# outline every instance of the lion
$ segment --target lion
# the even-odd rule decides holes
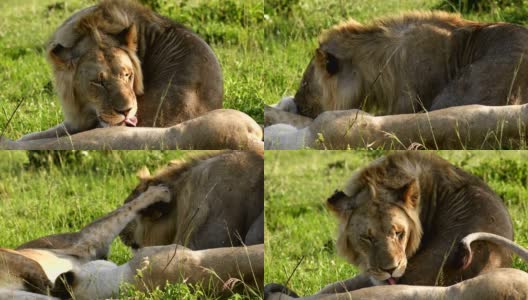
[[[520,270],[509,268],[501,268],[490,271],[448,287],[416,286],[405,285],[379,286],[362,289],[350,292],[337,294],[317,295],[309,297],[302,297],[302,299],[326,299],[330,300],[345,299],[377,299],[386,298],[389,294],[391,299],[399,300],[408,299],[437,300],[448,299],[526,299],[528,296],[528,274]],[[471,234],[463,238],[460,245],[466,250],[466,262],[469,266],[473,253],[469,245],[474,241],[485,240],[503,246],[519,255],[523,260],[528,261],[528,250],[525,249],[503,237],[488,233],[480,232]],[[265,289],[265,299],[270,300],[281,299],[286,300],[299,298],[295,293],[283,287],[279,286],[267,285]]]
[[[465,172],[433,154],[409,151],[395,153],[379,159],[353,173],[343,191],[337,191],[328,199],[327,205],[340,222],[336,246],[339,255],[360,269],[361,274],[351,279],[330,285],[322,289],[318,294],[339,293],[382,284],[435,285],[448,286],[473,277],[493,269],[512,266],[510,252],[492,243],[484,242],[475,243],[471,264],[467,266],[464,260],[465,255],[463,249],[456,247],[464,236],[476,232],[489,232],[513,241],[513,228],[511,218],[502,200],[480,179]]]
[[[170,245],[137,249],[131,260],[120,266],[106,260],[111,243],[126,225],[143,210],[171,201],[171,190],[162,184],[150,186],[138,196],[107,215],[91,223],[78,232],[52,235],[40,238],[26,243],[13,250],[0,248],[0,298],[50,299],[55,296],[64,299],[107,299],[117,296],[123,283],[127,283],[142,291],[151,291],[157,288],[162,288],[169,283],[184,283],[203,286],[206,292],[216,295],[225,295],[242,289],[246,286],[256,291],[262,290],[264,269],[264,244],[236,247],[226,247],[196,251],[179,245]],[[243,285],[236,283],[242,281]]]
[[[222,108],[223,82],[219,63],[211,48],[197,35],[180,24],[157,14],[135,2],[124,0],[103,0],[98,5],[81,10],[65,21],[52,36],[47,47],[47,56],[52,68],[64,116],[64,122],[48,130],[23,136],[22,140],[44,139],[73,134],[99,127],[117,126],[168,127],[200,116],[212,110]]]
[[[189,161],[174,161],[152,177],[146,168],[139,172],[140,183],[125,201],[125,203],[131,201],[150,187],[161,184],[169,186],[171,193],[171,202],[158,204],[142,211],[123,231],[120,235],[123,242],[134,249],[150,246],[174,244],[182,245],[194,250],[233,246],[260,244],[264,243],[263,170],[263,152],[241,151],[228,151],[201,156]]]
[[[264,146],[262,129],[251,117],[239,111],[230,109],[218,109],[168,128],[134,127],[117,126],[104,128],[98,128],[59,138],[50,138],[34,140],[13,141],[0,136],[0,149],[7,150],[137,150],[154,150],[183,149],[192,150],[196,149],[205,150],[214,150],[225,149],[262,151]]]
[[[268,107],[265,112],[266,128],[265,139],[269,140],[267,149],[280,149],[293,145],[297,148],[310,147],[325,148],[317,145],[317,136],[322,134],[326,141],[327,135],[339,145],[331,145],[326,148],[367,147],[371,144],[388,148],[396,142],[395,148],[409,148],[414,143],[422,143],[425,148],[454,149],[463,148],[466,139],[472,139],[471,143],[475,145],[483,144],[489,149],[488,142],[478,137],[487,136],[503,123],[513,123],[517,131],[525,131],[525,124],[517,125],[518,119],[513,117],[505,119],[497,118],[482,125],[474,122],[486,118],[486,107],[526,104],[528,97],[528,62],[525,58],[528,48],[528,29],[522,26],[505,23],[480,23],[462,19],[459,15],[442,12],[409,12],[397,17],[382,18],[365,25],[352,20],[335,26],[323,32],[319,38],[319,46],[304,73],[299,87],[293,98],[285,97],[274,107]],[[368,120],[367,138],[376,135],[374,140],[364,140],[361,136],[362,127],[355,126],[356,115],[376,114],[376,121]],[[348,112],[347,121],[315,124],[319,116],[329,111],[339,111],[338,117]],[[446,115],[467,113],[457,107],[472,105],[471,116],[452,121]],[[451,138],[445,145],[430,137],[433,133]],[[389,115],[402,115],[405,120],[384,118]],[[457,126],[470,132],[466,135],[458,133]],[[510,138],[519,141],[519,133],[512,133]],[[325,120],[332,120],[333,113],[327,113]],[[291,126],[270,126],[283,122]],[[432,126],[427,124],[430,119],[438,125]],[[390,126],[389,122],[397,126],[395,130]],[[447,109],[441,113],[434,113],[442,109]]]
[[[78,232],[52,235],[44,237],[31,241],[19,246],[15,250],[0,248],[1,267],[0,278],[0,288],[44,294],[52,293],[56,281],[62,273],[68,272],[86,263],[95,260],[105,259],[108,255],[110,244],[121,231],[136,215],[139,211],[159,202],[170,201],[169,188],[161,186],[152,186],[135,200],[124,205],[113,212],[91,223]]]
[[[300,114],[314,118],[322,112],[332,110],[359,109],[376,113],[380,115],[413,113],[421,111],[430,111],[448,107],[475,104],[494,106],[526,103],[528,91],[528,61],[523,58],[528,50],[528,29],[522,26],[506,23],[480,23],[462,19],[459,15],[442,12],[410,12],[400,16],[377,19],[370,24],[364,25],[352,20],[335,26],[323,32],[319,38],[319,46],[306,70],[294,100]]]
[[[313,120],[308,118],[279,110],[272,107],[265,107],[265,119],[274,125],[269,126],[264,128],[264,136],[265,150],[289,150],[306,148],[323,149],[347,149],[354,148],[398,149],[522,149],[526,147],[525,137],[528,133],[528,104],[517,105],[499,106],[469,105],[445,108],[425,113],[395,115],[375,116],[360,110],[326,111]]]

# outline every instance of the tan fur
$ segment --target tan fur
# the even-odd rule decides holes
[[[236,291],[245,290],[254,293],[259,293],[263,286],[264,264],[264,244],[245,247],[231,247],[194,251],[178,245],[148,247],[138,250],[130,261],[120,266],[100,258],[107,257],[109,245],[126,224],[140,211],[161,203],[168,203],[170,199],[168,187],[152,185],[135,198],[109,214],[93,222],[78,232],[47,236],[24,244],[13,250],[0,248],[0,299],[46,299],[43,295],[50,295],[64,298],[85,299],[105,299],[115,297],[124,283],[130,283],[140,290],[151,291],[164,286],[168,283],[184,283],[202,286],[203,290],[212,295],[229,295]]]
[[[248,244],[263,243],[263,238],[255,238],[254,235],[263,236],[263,225],[255,225],[252,231],[253,223],[259,224],[259,217],[263,212],[263,154],[249,151],[232,151],[215,153],[184,162],[173,162],[153,176],[147,176],[144,171],[140,183],[126,201],[130,201],[152,185],[163,184],[169,186],[172,192],[172,200],[169,205],[151,208],[142,212],[120,235],[124,243],[135,248],[140,247],[173,244],[184,245],[194,250],[230,246],[237,246],[243,243]]]
[[[473,278],[448,287],[420,286],[403,285],[387,286],[379,286],[361,289],[356,291],[333,294],[317,295],[297,298],[278,292],[271,293],[264,299],[269,300],[290,300],[294,299],[313,300],[370,300],[387,298],[388,297],[393,300],[406,300],[410,299],[423,300],[441,300],[450,299],[454,300],[477,299],[511,299],[520,300],[528,298],[528,274],[520,270],[507,268],[502,268],[485,273]]]
[[[479,23],[465,20],[457,15],[440,12],[410,12],[397,17],[380,18],[365,26],[353,20],[337,25],[323,32],[319,38],[319,46],[305,73],[295,99],[300,114],[314,118],[322,112],[330,110],[360,109],[381,114],[402,114],[468,104],[501,105],[526,103],[528,96],[528,62],[524,58],[528,52],[528,30],[520,26],[504,23]],[[333,62],[335,74],[331,74],[327,69],[328,61]]]
[[[11,141],[0,136],[0,149],[19,150],[133,150],[156,149],[160,150],[177,149],[196,150],[241,149],[263,151],[263,144],[262,140],[263,134],[261,127],[249,116],[239,111],[227,109],[218,109],[196,118],[168,128],[135,128],[120,126],[104,128],[99,128],[64,137],[21,141]]]
[[[40,238],[21,245],[14,250],[0,248],[0,273],[5,275],[0,276],[0,288],[6,288],[14,290],[36,292],[42,294],[54,294],[57,279],[62,274],[75,269],[92,260],[100,259],[107,256],[110,244],[117,235],[140,210],[161,201],[166,202],[171,198],[167,187],[153,186],[134,201],[122,206],[111,213],[93,222],[78,232],[52,235]]]
[[[498,234],[511,240],[514,236],[510,217],[500,198],[479,179],[458,169],[431,153],[404,152],[392,154],[377,160],[353,174],[343,192],[338,192],[328,200],[329,207],[336,215],[340,222],[337,244],[338,252],[359,268],[375,282],[382,282],[392,277],[402,284],[425,285],[450,285],[467,278],[471,278],[487,270],[499,267],[508,267],[511,263],[511,258],[508,252],[495,245],[482,242],[475,246],[480,249],[474,251],[475,257],[469,268],[463,269],[463,251],[457,246],[462,237],[470,233],[482,231]]]
[[[125,0],[105,0],[96,6],[79,11],[62,24],[49,41],[47,48],[48,60],[52,66],[55,82],[65,117],[64,123],[46,131],[25,136],[22,140],[42,139],[89,130],[98,127],[122,125],[133,126],[163,127],[171,126],[199,116],[209,111],[222,107],[223,86],[220,66],[210,47],[195,34],[181,25],[159,15],[133,1]]]
[[[520,270],[505,268],[499,268],[484,273],[451,286],[447,287],[399,285],[391,286],[379,286],[361,289],[350,292],[325,293],[307,297],[303,297],[300,299],[326,299],[330,300],[347,299],[379,299],[390,295],[391,299],[401,300],[408,299],[433,300],[454,299],[526,299],[528,295],[528,274]],[[498,235],[482,232],[475,232],[463,238],[461,244],[467,252],[467,263],[470,264],[473,253],[470,246],[471,242],[485,240],[510,250],[519,256],[523,261],[528,261],[528,250],[510,240]],[[280,285],[270,284],[265,287],[265,300],[292,299],[292,291]],[[335,283],[336,286],[344,283]]]

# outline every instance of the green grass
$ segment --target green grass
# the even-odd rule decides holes
[[[302,257],[304,259],[292,277],[288,286],[301,295],[313,294],[327,284],[352,277],[358,273],[356,269],[336,255],[335,244],[337,228],[337,220],[325,209],[325,202],[335,189],[340,189],[355,169],[365,165],[385,153],[380,151],[308,151],[265,151],[265,209],[266,213],[265,234],[265,283],[275,282],[284,284]],[[528,152],[515,151],[439,151],[438,154],[457,166],[483,179],[505,201],[513,220],[516,242],[528,247],[528,161]],[[528,272],[528,265],[517,258],[513,266]]]
[[[361,0],[350,1],[340,0],[265,0],[264,30],[265,34],[265,55],[263,59],[267,61],[266,65],[270,66],[265,74],[263,97],[266,104],[272,104],[277,102],[284,96],[293,95],[299,86],[302,75],[317,47],[317,38],[321,31],[347,19],[354,19],[360,22],[366,22],[379,17],[411,10],[449,9],[444,0]],[[497,7],[490,11],[473,12],[469,14],[462,14],[466,18],[479,21],[504,21],[522,23],[528,22],[528,2],[524,0],[525,4],[524,8],[514,7]],[[455,4],[461,0],[453,0]]]
[[[52,84],[52,74],[45,58],[45,43],[57,27],[68,17],[77,10],[95,4],[96,0],[1,0],[0,8],[0,131],[4,128],[19,102],[23,102],[4,134],[12,139],[16,139],[28,133],[47,129],[63,121],[63,117],[59,102]],[[247,113],[258,122],[262,122],[263,116],[262,96],[263,84],[262,78],[266,68],[261,59],[263,48],[263,28],[258,25],[262,20],[263,3],[259,0],[212,0],[172,1],[160,0],[159,12],[172,18],[191,28],[199,34],[210,44],[217,55],[222,66],[224,79],[224,107],[236,109]],[[55,3],[64,3],[63,7],[58,9],[50,9]]]
[[[90,151],[68,152],[55,152],[55,163],[45,154],[35,152],[9,151],[0,151],[0,226],[2,234],[0,238],[0,248],[14,248],[28,241],[51,234],[77,231],[89,223],[120,206],[138,183],[135,172],[145,165],[152,171],[164,166],[173,159],[197,155],[201,151],[122,151],[94,152]],[[124,290],[122,295],[136,299],[202,299],[206,290],[199,289],[193,294],[186,285],[174,284],[163,290],[157,290],[147,294],[128,288]],[[118,264],[126,263],[131,257],[131,251],[117,238],[113,243],[109,259]],[[237,294],[230,299],[246,299],[245,295]]]

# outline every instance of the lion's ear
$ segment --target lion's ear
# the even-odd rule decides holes
[[[401,198],[406,206],[414,208],[418,206],[420,198],[420,189],[419,184],[417,179],[412,179],[410,182],[403,186],[400,190],[401,194]]]
[[[355,202],[351,197],[347,196],[344,192],[336,190],[333,195],[329,198],[327,200],[327,206],[330,210],[339,215],[345,212],[346,211],[353,209],[357,206]]]
[[[333,54],[320,48],[317,48],[315,56],[317,61],[319,65],[321,65],[326,71],[328,75],[332,76],[338,73],[340,69],[340,63],[338,58]]]
[[[144,181],[149,179],[151,175],[149,169],[145,166],[143,166],[136,174],[138,178],[140,181]]]
[[[50,47],[48,54],[53,63],[57,66],[71,68],[75,66],[78,60],[78,57],[74,55],[72,48],[67,48],[60,44],[55,44]]]
[[[137,52],[137,30],[135,24],[133,24],[123,30],[119,33],[116,35],[117,39],[121,45],[123,45],[133,52]]]

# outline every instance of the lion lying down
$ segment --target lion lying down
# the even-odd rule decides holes
[[[32,140],[12,141],[0,137],[0,149],[13,150],[73,150],[77,149],[94,150],[124,150],[147,149],[263,149],[262,134],[262,129],[255,121],[245,114],[235,110],[221,109],[212,111],[204,115],[168,128],[128,127],[121,126],[117,127],[99,128],[81,132],[70,136]]]
[[[508,268],[500,268],[489,271],[471,279],[466,280],[448,287],[430,286],[392,285],[379,286],[360,289],[355,291],[335,294],[320,294],[312,296],[299,298],[296,294],[280,286],[266,286],[266,291],[265,300],[312,299],[342,300],[355,299],[380,299],[387,298],[390,294],[390,299],[399,300],[417,299],[420,300],[438,300],[451,299],[456,300],[477,299],[481,300],[488,299],[528,299],[528,273],[516,269]],[[524,249],[513,242],[496,235],[488,233],[479,232],[468,235],[461,242],[463,246],[467,251],[468,266],[471,262],[471,257],[473,253],[469,245],[474,241],[484,240],[493,242],[509,248],[526,261],[528,261],[528,250]],[[273,290],[282,290],[284,292],[276,292]]]
[[[265,149],[280,149],[289,150],[306,148],[323,149],[371,148],[390,149],[498,149],[505,148],[515,149],[526,146],[524,138],[528,133],[528,104],[521,105],[497,106],[469,105],[446,108],[425,113],[402,114],[398,115],[375,116],[360,110],[327,111],[312,119],[268,106],[265,107],[265,121],[267,125],[274,124],[264,128],[264,137]]]
[[[361,24],[353,20],[336,25],[322,33],[319,38],[319,46],[307,67],[294,98],[282,100],[275,110],[268,108],[265,113],[266,125],[280,124],[265,129],[266,149],[292,149],[305,147],[338,149],[366,147],[406,149],[420,146],[437,149],[521,147],[526,133],[526,110],[523,105],[500,110],[487,106],[521,105],[528,101],[528,62],[525,58],[528,51],[528,31],[525,27],[506,23],[482,23],[465,20],[458,15],[436,12],[411,12],[394,17],[380,18],[368,24]],[[374,117],[364,112],[375,113],[381,117]]]
[[[177,245],[173,245],[143,248],[137,251],[132,259],[124,265],[118,266],[106,260],[110,244],[126,225],[135,218],[140,211],[158,203],[168,203],[171,199],[169,189],[164,186],[151,186],[139,196],[106,216],[99,219],[88,225],[79,232],[53,235],[41,238],[19,246],[16,250],[0,249],[0,284],[1,298],[6,297],[32,298],[30,293],[36,293],[34,299],[44,298],[38,295],[49,295],[62,298],[87,299],[106,299],[117,295],[121,284],[129,283],[141,290],[151,290],[169,283],[184,282],[190,284],[201,284],[211,292],[221,294],[230,292],[228,282],[240,280],[249,286],[259,290],[262,286],[264,249],[262,244],[248,247],[220,248],[196,251]]]

